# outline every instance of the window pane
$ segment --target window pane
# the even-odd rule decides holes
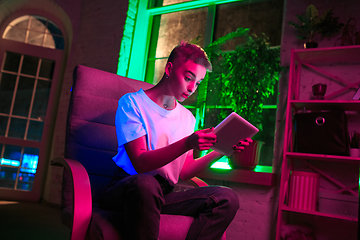
[[[192,0],[164,0],[162,5],[164,6],[178,3],[185,2],[194,1]]]
[[[30,121],[29,124],[28,132],[27,137],[26,139],[28,140],[41,141],[42,134],[44,123],[42,122],[34,121]]]
[[[27,43],[34,45],[41,46],[43,45],[44,33],[41,33],[33,31],[31,32],[29,32],[28,40]]]
[[[17,175],[17,168],[3,167],[1,167],[0,174],[0,187],[14,189],[15,187],[15,182]]]
[[[273,1],[261,1],[253,3],[246,1],[235,2],[226,4],[218,5],[217,10],[214,37],[215,40],[231,32],[235,31],[238,27],[249,28],[250,30],[250,34],[256,33],[258,36],[264,33],[269,37],[269,40],[272,46],[280,45],[281,43],[282,20],[283,14],[283,0],[275,0]],[[235,46],[242,42],[242,39],[235,39],[237,40],[232,40],[225,44],[223,50],[231,50],[235,49]]]
[[[23,63],[21,71],[21,73],[30,75],[35,76],[36,76],[37,69],[39,61],[39,58],[37,57],[32,56],[24,55]]]
[[[162,77],[164,73],[165,66],[167,61],[167,59],[156,59],[155,62],[155,68],[154,79],[153,84],[157,84],[160,80]]]
[[[26,128],[27,120],[23,119],[15,118],[11,118],[10,126],[8,136],[10,137],[19,138],[23,139],[24,137]]]
[[[9,145],[5,145],[5,148],[3,158],[6,160],[16,161],[14,163],[10,164],[5,164],[7,165],[16,166],[20,166],[21,152],[21,147],[19,146]]]
[[[14,105],[13,110],[13,115],[24,116],[28,116],[30,106],[31,102],[34,85],[35,79],[26,77],[20,77],[18,86]]]
[[[16,73],[18,72],[20,62],[21,58],[21,54],[10,52],[6,52],[6,57],[3,70],[10,71]]]
[[[12,26],[19,28],[27,29],[28,27],[29,20],[30,16],[29,15],[25,15],[23,16],[22,16],[12,21],[9,25]]]
[[[21,42],[25,42],[26,34],[27,30],[25,29],[21,29],[8,26],[5,31],[4,34],[3,38],[10,40]]]
[[[46,34],[45,37],[44,47],[46,47],[54,49],[56,48],[54,38],[51,34]]]
[[[33,186],[33,182],[34,180],[35,174],[30,173],[22,172],[22,169],[20,169],[19,177],[18,179],[18,183],[16,189],[31,191]]]
[[[31,16],[30,19],[30,28],[28,29],[39,32],[44,33],[46,29],[46,18],[45,18],[38,16]]]
[[[207,12],[207,8],[200,8],[192,10],[176,12],[162,15],[160,23],[159,35],[157,44],[156,55],[157,58],[164,57],[168,57],[172,49],[176,46],[182,41],[193,41],[197,39],[197,44],[203,47]]]
[[[55,35],[62,36],[62,32],[61,31],[53,22],[49,21],[48,22],[48,30],[49,30],[51,34]]]
[[[255,135],[253,139],[258,140],[264,142],[264,144],[261,149],[260,157],[259,162],[260,165],[272,166],[273,156],[274,156],[273,152],[274,144],[274,137],[276,121],[276,115],[277,109],[263,109],[262,116],[263,121],[262,122],[262,130],[260,131]]]
[[[8,121],[8,117],[4,116],[0,116],[0,136],[5,136],[7,125]],[[1,152],[1,147],[0,150]]]
[[[55,44],[55,48],[57,49],[64,50],[64,44],[65,46],[64,39],[64,38],[60,36],[53,36],[53,37]],[[49,45],[48,47],[50,47]]]
[[[49,81],[42,80],[38,80],[38,83],[36,89],[33,105],[31,116],[31,118],[36,118],[44,120],[45,118],[48,103],[48,99],[50,94],[51,82]]]
[[[22,168],[21,170],[22,172],[35,173],[37,168],[39,155],[39,149],[35,148],[25,147],[21,166]]]
[[[1,74],[0,91],[0,112],[2,113],[9,114],[10,112],[11,105],[15,86],[16,82],[16,75],[3,73]]]
[[[22,148],[23,147],[10,145],[5,145],[4,155],[1,159],[0,178],[0,187],[15,189],[28,190],[28,191],[32,190],[33,184],[34,179],[37,168],[39,155],[39,149],[35,148],[31,148],[25,147],[22,155],[21,156]],[[16,180],[17,176],[18,178],[17,186],[15,186]],[[0,143],[0,150],[2,146]]]
[[[55,65],[55,61],[46,59],[42,59],[40,68],[39,77],[47,78],[48,79],[52,79],[53,75],[53,73]]]
[[[34,148],[24,148],[24,152],[21,165],[18,182],[17,189],[19,189],[31,191],[32,189],[34,179],[38,163],[38,158],[39,150]]]

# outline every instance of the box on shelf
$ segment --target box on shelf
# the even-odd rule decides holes
[[[318,111],[316,112],[298,113],[294,114],[295,134],[295,151],[297,152],[321,154],[349,156],[349,140],[347,116],[344,111]]]
[[[316,211],[317,200],[318,196],[319,184],[320,175],[316,173],[308,172],[296,171],[292,171],[290,176],[289,199],[289,207],[303,210],[307,210]]]

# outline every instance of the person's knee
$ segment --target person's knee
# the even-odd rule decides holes
[[[231,188],[225,187],[221,187],[220,190],[219,195],[221,199],[221,201],[224,201],[231,211],[235,211],[236,212],[239,208],[239,199],[237,195]]]
[[[127,192],[131,194],[133,198],[137,198],[133,200],[139,203],[145,207],[149,205],[149,206],[153,206],[154,203],[158,209],[159,208],[164,204],[164,201],[162,191],[160,186],[157,180],[152,176],[145,174],[140,174],[135,177],[131,184],[130,190],[129,188]]]
[[[161,194],[161,188],[157,180],[152,176],[145,174],[138,174],[134,180],[133,179],[132,186],[133,190],[137,192],[138,194],[143,196],[145,198]]]

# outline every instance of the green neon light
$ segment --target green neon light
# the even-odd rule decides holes
[[[198,0],[196,1],[192,1],[175,4],[148,9],[149,14],[152,15],[165,14],[177,11],[182,11],[194,9],[203,7],[207,7],[211,5],[216,5],[234,2],[239,2],[243,0]]]
[[[257,165],[254,170],[256,172],[271,173],[272,173],[272,166],[267,166]]]
[[[217,169],[230,170],[232,169],[230,165],[229,166],[229,161],[228,157],[224,156],[218,160],[218,161],[214,163],[209,167],[212,169]],[[272,173],[272,166],[268,166],[258,165],[252,170],[255,172]],[[359,187],[360,185],[360,178],[359,180]]]
[[[221,158],[216,162],[211,165],[210,168],[217,169],[232,169],[230,165],[229,166],[228,157],[224,156]]]
[[[216,163],[212,164],[210,168],[217,169],[232,169],[228,163],[220,162],[214,162]]]
[[[213,169],[230,170],[232,169],[228,162],[224,162],[219,160],[213,164],[212,164],[210,168]],[[271,173],[272,173],[272,166],[267,166],[257,165],[253,170],[254,172]],[[360,185],[360,179],[359,181],[359,187]]]

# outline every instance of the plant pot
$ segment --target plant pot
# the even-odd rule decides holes
[[[242,152],[238,153],[233,153],[230,157],[229,161],[229,165],[233,168],[247,168],[252,169],[256,167],[258,165],[259,161],[260,153],[262,146],[264,142],[253,140],[254,141],[248,145],[250,146],[246,146],[244,150]]]
[[[316,100],[323,100],[324,98],[324,96],[326,92],[327,86],[326,84],[322,84],[318,83],[320,84],[316,84],[312,86],[312,92],[315,97]]]
[[[318,43],[316,42],[306,42],[308,43],[304,43],[304,49],[313,48],[317,48],[318,47]]]
[[[360,149],[358,148],[350,148],[350,157],[360,157]]]

